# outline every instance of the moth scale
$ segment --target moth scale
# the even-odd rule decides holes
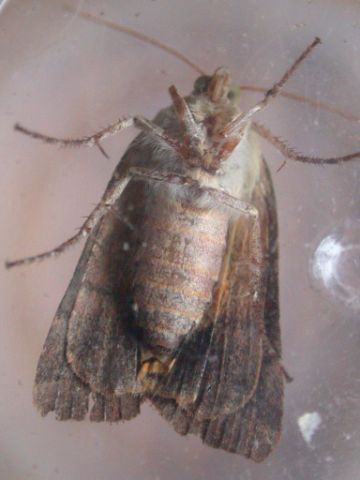
[[[131,419],[139,413],[141,402],[149,401],[172,425],[179,434],[198,434],[206,445],[243,455],[255,461],[263,461],[278,442],[281,431],[285,371],[282,365],[279,317],[277,224],[275,198],[269,171],[261,155],[255,136],[262,135],[289,158],[310,163],[339,163],[359,156],[359,152],[339,158],[322,159],[298,155],[253,119],[280,91],[286,81],[320,40],[316,38],[279,81],[265,95],[263,99],[246,113],[241,112],[236,103],[237,89],[226,68],[218,68],[213,75],[203,75],[196,80],[193,91],[188,97],[182,98],[173,85],[169,90],[173,105],[160,111],[153,121],[138,117],[123,118],[100,132],[80,139],[64,140],[46,136],[17,125],[17,130],[48,143],[64,146],[96,145],[105,154],[101,141],[131,125],[141,130],[119,163],[100,202],[86,220],[76,235],[49,252],[8,263],[8,267],[31,263],[59,254],[82,238],[88,239],[69,286],[55,316],[38,363],[34,389],[34,402],[44,416],[53,410],[59,420],[83,420],[90,408],[90,420],[114,422]]]

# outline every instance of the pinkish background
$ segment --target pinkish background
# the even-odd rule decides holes
[[[279,153],[264,143],[263,150],[274,173],[280,224],[281,273],[280,278],[284,364],[295,380],[286,389],[284,429],[280,445],[264,464],[256,465],[243,458],[205,447],[196,437],[181,438],[147,405],[137,419],[125,424],[57,423],[52,416],[42,419],[32,405],[31,392],[36,363],[52,318],[68,283],[81,250],[81,245],[58,259],[8,272],[0,267],[0,478],[5,480],[32,479],[182,480],[195,479],[279,480],[353,480],[360,477],[360,314],[316,290],[309,274],[309,261],[319,240],[346,220],[359,220],[360,161],[344,166],[322,168],[291,163],[275,174],[283,159]],[[22,136],[11,129],[16,122],[52,135],[74,137],[90,133],[129,113],[151,117],[169,101],[167,87],[174,82],[182,93],[190,92],[196,73],[166,53],[121,34],[93,24],[62,10],[63,1],[5,1],[0,12],[0,189],[1,261],[44,251],[70,237],[99,198],[117,162],[135,131],[125,132],[103,144],[112,159],[107,161],[96,149],[59,150]],[[355,0],[254,0],[110,1],[68,1],[72,5],[143,32],[177,48],[211,73],[219,65],[228,65],[239,82],[270,87],[312,39],[319,35],[323,42],[288,83],[289,90],[334,104],[345,111],[360,116],[360,3]],[[304,153],[327,155],[347,153],[359,149],[359,125],[307,105],[277,99],[260,118],[276,134]],[[316,410],[323,420],[310,445],[304,441],[296,422],[299,416]],[[249,105],[259,97],[244,93],[243,105]]]

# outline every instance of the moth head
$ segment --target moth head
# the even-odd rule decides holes
[[[221,168],[221,164],[226,160],[242,138],[245,128],[234,135],[227,135],[226,129],[240,111],[237,106],[239,95],[239,89],[232,81],[229,70],[224,67],[217,68],[213,75],[201,75],[195,82],[192,94],[185,98],[181,97],[174,86],[170,87],[169,91],[173,101],[174,108],[182,133],[182,142],[183,146],[182,155],[185,162],[189,167],[199,167],[210,173],[215,173]]]
[[[213,75],[203,75],[197,78],[194,84],[193,95],[205,95],[214,103],[228,102],[233,103],[237,103],[240,96],[240,89],[232,80],[230,74],[229,69],[225,67],[221,67],[216,69]]]
[[[224,67],[220,67],[211,75],[203,75],[197,78],[195,82],[190,102],[190,107],[193,113],[195,120],[199,122],[203,128],[204,132],[204,136],[202,144],[204,147],[201,153],[201,166],[206,170],[213,173],[219,170],[222,164],[240,141],[243,135],[243,131],[239,132],[235,135],[227,136],[225,130],[227,126],[239,112],[238,105],[240,94],[240,89],[238,85],[233,82],[228,68]]]

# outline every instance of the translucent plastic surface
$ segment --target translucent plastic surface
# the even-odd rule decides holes
[[[37,360],[54,314],[74,270],[81,246],[55,260],[11,271],[0,270],[1,321],[0,346],[0,444],[0,477],[5,480],[38,479],[177,480],[197,479],[278,480],[353,480],[359,477],[360,425],[360,316],[338,297],[330,299],[313,285],[313,274],[309,275],[309,263],[322,236],[331,235],[346,218],[359,219],[360,161],[341,166],[317,167],[289,162],[276,174],[284,158],[268,144],[261,145],[272,172],[277,195],[279,222],[281,313],[284,365],[295,380],[286,387],[282,440],[274,453],[262,464],[254,464],[241,457],[208,448],[197,437],[181,437],[149,407],[144,405],[141,415],[129,423],[114,425],[56,421],[52,415],[42,419],[32,405],[31,391]],[[151,117],[170,100],[166,89],[173,83],[183,95],[189,92],[198,74],[165,52],[91,22],[63,9],[65,1],[16,0],[3,3],[0,12],[0,103],[1,261],[44,251],[71,236],[100,197],[112,171],[135,132],[129,130],[103,143],[111,159],[107,160],[96,150],[88,148],[67,150],[45,145],[12,131],[15,122],[50,135],[73,138],[94,132],[123,115],[140,114]],[[228,66],[239,83],[270,87],[316,35],[323,40],[290,81],[286,89],[327,103],[349,114],[360,117],[360,3],[355,0],[267,0],[102,1],[67,2],[80,9],[140,31],[180,50],[209,73],[221,65]],[[329,156],[349,153],[360,148],[359,123],[310,105],[279,98],[260,116],[263,123],[300,152]],[[312,433],[310,444],[305,441],[298,424],[299,417],[316,411],[322,421]],[[245,108],[254,103],[259,96],[244,92],[241,100]],[[341,278],[354,286],[352,276]]]

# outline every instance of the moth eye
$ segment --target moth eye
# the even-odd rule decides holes
[[[203,75],[199,77],[198,77],[195,82],[194,85],[194,93],[199,94],[204,93],[207,91],[209,83],[211,79],[211,77],[207,75]]]
[[[232,85],[229,89],[227,96],[228,100],[235,102],[237,102],[240,98],[240,93],[241,95],[240,89],[238,86],[234,85]]]

